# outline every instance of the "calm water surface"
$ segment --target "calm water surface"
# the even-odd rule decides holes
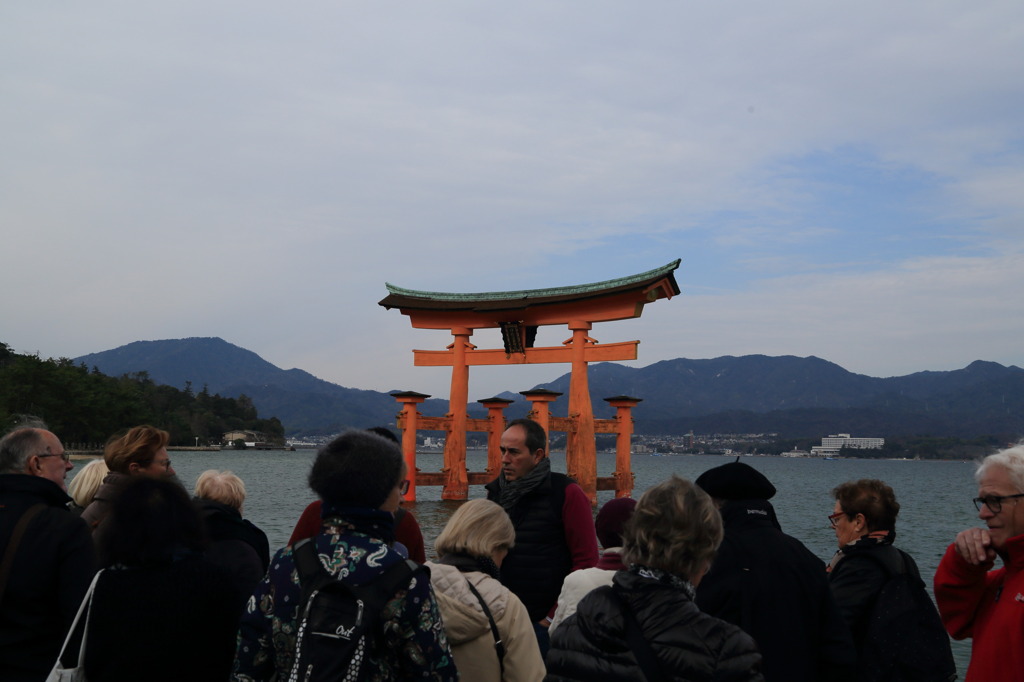
[[[973,480],[973,462],[862,460],[829,460],[773,457],[744,457],[743,461],[765,474],[779,491],[772,501],[784,531],[802,541],[812,552],[827,561],[836,549],[836,541],[827,519],[835,504],[829,492],[841,482],[863,478],[879,478],[893,486],[901,506],[897,528],[897,545],[915,557],[929,590],[938,562],[957,532],[980,523],[970,499],[977,493]],[[244,514],[268,534],[272,550],[284,546],[301,512],[314,499],[305,482],[315,451],[225,451],[215,452],[172,452],[174,467],[190,491],[198,474],[207,469],[231,469],[245,481],[248,493]],[[732,461],[734,457],[677,455],[671,456],[634,455],[635,496],[674,473],[692,480],[710,468]],[[434,539],[460,502],[440,500],[440,488],[419,487],[417,502],[406,505],[420,521],[430,558]],[[423,453],[417,457],[420,471],[441,471],[441,453]],[[962,680],[970,650],[969,641],[952,643]],[[614,453],[598,454],[598,475],[610,475],[614,469]],[[470,451],[467,456],[470,471],[484,471],[486,452]],[[565,472],[564,453],[555,453],[552,458],[553,469]],[[484,497],[483,486],[470,486],[470,499]],[[600,492],[599,505],[612,498],[613,492]]]

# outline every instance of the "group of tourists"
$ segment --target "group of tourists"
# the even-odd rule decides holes
[[[429,550],[414,516],[400,506],[411,477],[396,439],[388,429],[349,430],[318,450],[307,479],[316,499],[297,522],[289,544],[272,554],[265,534],[242,516],[246,485],[230,471],[203,471],[190,496],[178,480],[167,452],[168,433],[150,426],[135,427],[109,440],[102,459],[90,463],[68,484],[72,463],[59,438],[41,423],[23,423],[0,438],[0,681],[42,682],[76,666],[90,682],[141,680],[249,681],[292,680],[732,680],[782,682],[957,679],[948,637],[974,639],[967,682],[1024,679],[1024,509],[1024,445],[985,457],[977,471],[979,516],[986,526],[964,530],[947,549],[935,577],[936,610],[911,556],[894,546],[899,505],[891,486],[873,478],[844,483],[831,491],[836,503],[829,517],[839,549],[827,565],[782,529],[770,500],[777,490],[763,474],[739,460],[711,469],[692,482],[674,475],[639,497],[611,499],[593,516],[589,498],[570,477],[551,471],[545,430],[529,419],[511,421],[500,440],[501,468],[482,498],[461,503]]]

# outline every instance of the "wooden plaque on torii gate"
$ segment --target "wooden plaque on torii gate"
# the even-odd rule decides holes
[[[449,329],[455,340],[443,351],[413,350],[415,366],[452,366],[452,374],[444,456],[443,499],[461,500],[468,498],[465,439],[467,420],[469,366],[477,365],[508,365],[571,362],[568,414],[565,428],[567,471],[594,502],[597,488],[595,425],[590,397],[587,370],[589,362],[636,360],[639,340],[601,345],[588,334],[595,323],[640,317],[645,304],[681,293],[673,275],[681,260],[676,260],[666,266],[628,277],[584,285],[520,291],[458,294],[409,290],[385,283],[390,294],[378,303],[410,317],[413,328]],[[546,325],[566,325],[573,335],[557,347],[533,347],[538,327]],[[504,347],[500,349],[479,349],[468,340],[475,329],[500,328]]]

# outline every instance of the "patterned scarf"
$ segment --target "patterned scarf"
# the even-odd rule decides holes
[[[826,572],[830,573],[842,558],[852,549],[860,549],[870,545],[892,544],[895,538],[895,531],[881,530],[867,534],[861,537],[854,542],[846,545],[838,550],[829,562],[826,568]]]
[[[658,569],[652,568],[637,564],[630,564],[628,570],[629,572],[644,578],[652,579],[682,591],[692,600],[695,596],[695,588],[686,578]]]
[[[507,481],[503,472],[499,475],[498,482],[500,494],[500,503],[507,513],[511,511],[522,497],[541,486],[550,476],[550,458],[544,457],[531,471],[524,476],[513,481]]]

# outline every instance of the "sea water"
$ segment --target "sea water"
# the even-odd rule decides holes
[[[838,548],[827,518],[835,504],[830,490],[844,481],[877,477],[893,487],[901,507],[897,525],[897,546],[914,556],[929,590],[940,558],[958,531],[980,524],[970,498],[975,497],[974,462],[742,457],[743,461],[766,475],[779,490],[772,501],[784,531],[800,540],[815,554],[826,562]],[[267,533],[273,551],[285,545],[302,510],[315,498],[305,483],[315,451],[245,451],[225,450],[217,452],[172,452],[173,467],[191,492],[198,474],[207,469],[231,469],[244,480],[248,491],[243,514]],[[673,474],[693,480],[709,468],[733,461],[735,457],[703,455],[633,455],[631,464],[635,477],[634,497]],[[423,530],[428,558],[432,556],[433,541],[460,502],[440,500],[440,487],[418,487],[416,502],[404,504],[415,515]],[[442,470],[442,453],[420,453],[416,463],[422,473]],[[953,643],[954,653],[962,680],[969,659],[970,641]],[[598,453],[598,475],[611,476],[615,465],[615,453]],[[467,461],[470,472],[486,469],[485,451],[468,451]],[[564,453],[552,453],[552,469],[565,472]],[[470,499],[484,497],[483,486],[470,486]],[[598,492],[598,505],[612,498],[613,491]]]

